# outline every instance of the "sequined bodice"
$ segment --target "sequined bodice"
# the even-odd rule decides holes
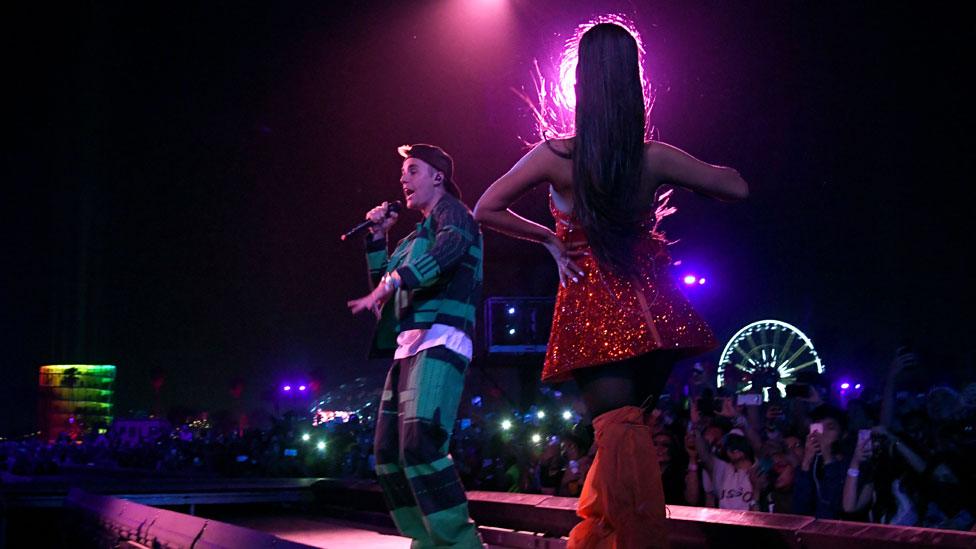
[[[670,349],[696,354],[715,345],[714,337],[705,322],[696,314],[669,275],[670,258],[665,240],[654,231],[654,215],[652,210],[644,223],[644,237],[638,240],[632,253],[637,275],[623,276],[601,267],[591,253],[575,261],[585,274],[578,280],[559,288],[543,376],[546,381],[560,381],[568,379],[572,370],[622,360],[660,349]],[[559,210],[550,198],[550,209],[556,223],[555,234],[565,243],[586,242],[586,236],[573,215]]]

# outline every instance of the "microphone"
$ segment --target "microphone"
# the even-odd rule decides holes
[[[370,220],[366,220],[356,225],[348,231],[340,236],[340,240],[344,241],[351,237],[356,236],[364,232],[376,224]],[[385,217],[389,217],[393,213],[399,213],[402,209],[402,203],[398,200],[389,202],[386,210]]]

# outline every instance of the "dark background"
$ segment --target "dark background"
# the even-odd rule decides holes
[[[576,25],[611,10],[631,17],[643,35],[656,102],[652,118],[660,138],[711,162],[737,167],[752,186],[748,202],[729,205],[678,192],[679,213],[664,222],[676,256],[710,280],[690,296],[724,341],[747,322],[772,317],[795,324],[811,336],[829,369],[877,380],[897,344],[908,340],[922,352],[929,381],[959,382],[973,370],[970,223],[972,167],[970,52],[973,24],[959,5],[812,3],[459,0],[452,2],[194,2],[40,5],[5,15],[6,151],[1,233],[6,244],[2,271],[0,435],[24,434],[33,428],[38,366],[53,363],[108,363],[118,365],[117,414],[153,408],[152,374],[165,375],[160,405],[212,410],[229,406],[234,379],[244,379],[244,400],[257,408],[279,380],[312,375],[326,389],[361,375],[382,375],[387,364],[365,359],[372,320],[349,315],[344,302],[367,292],[361,247],[336,238],[376,203],[399,197],[397,145],[414,142],[436,142],[452,153],[468,204],[521,156],[534,131],[528,110],[511,89],[531,90],[533,59],[551,62]],[[542,248],[487,234],[486,295],[553,295],[557,277]],[[519,212],[548,223],[544,188],[521,202]],[[398,238],[420,217],[410,212],[394,232]]]

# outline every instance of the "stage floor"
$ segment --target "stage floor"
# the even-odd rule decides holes
[[[333,549],[355,547],[362,549],[409,549],[411,540],[401,536],[393,529],[377,525],[336,518],[308,515],[299,516],[266,516],[222,517],[222,521],[239,526],[271,534],[286,540],[324,549]],[[482,528],[482,535],[486,536],[486,542],[494,538],[504,538],[505,545],[487,543],[487,549],[509,549],[513,547],[565,547],[564,541],[549,539],[547,544],[539,544],[532,534],[491,529],[487,532]]]
[[[251,516],[235,518],[222,518],[224,522],[272,534],[283,539],[321,548],[330,549],[357,547],[364,549],[406,549],[410,547],[410,540],[381,527],[325,517],[309,516]]]

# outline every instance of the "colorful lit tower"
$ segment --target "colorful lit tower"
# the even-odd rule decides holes
[[[45,440],[52,440],[65,431],[75,437],[99,429],[107,429],[113,420],[112,405],[116,367],[112,365],[91,365],[72,364],[68,365],[46,365],[40,367],[39,384],[39,408],[40,436]]]

